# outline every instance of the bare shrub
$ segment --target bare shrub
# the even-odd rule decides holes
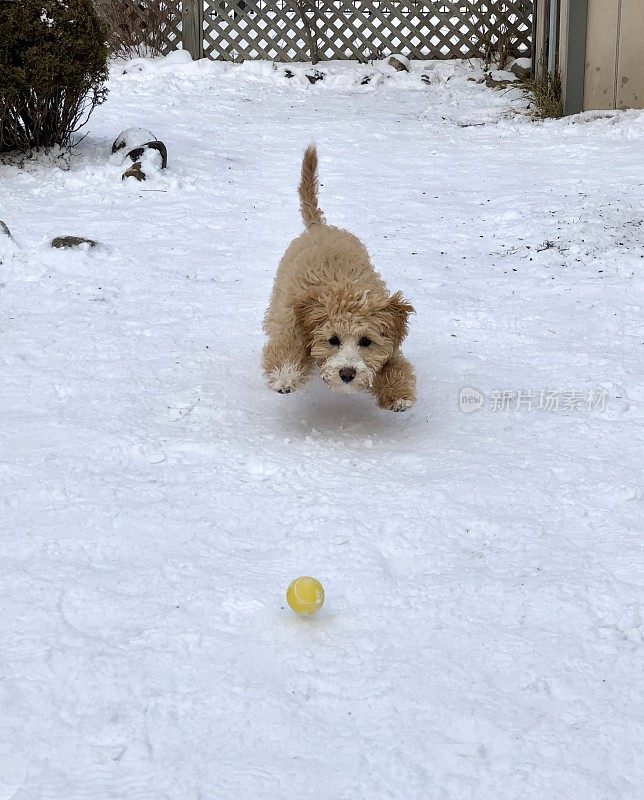
[[[476,9],[476,16],[472,18],[478,35],[478,43],[480,56],[484,61],[487,69],[494,65],[503,70],[510,59],[520,55],[517,45],[517,37],[511,33],[508,23],[514,9],[506,0],[481,0]]]
[[[316,19],[318,11],[314,0],[294,0],[294,4],[300,17],[304,30],[309,49],[309,53],[312,65],[316,65],[319,61],[319,45],[317,36]],[[311,17],[308,16],[311,12]]]
[[[562,117],[564,112],[561,80],[559,73],[547,74],[544,78],[529,80],[524,84],[533,97],[539,112],[540,116],[557,118]]]
[[[107,93],[105,82],[107,78],[105,32],[89,0],[22,0],[21,3],[0,3],[0,152],[18,151],[24,153],[40,148],[65,147],[70,144],[74,133],[83,126],[94,108],[105,100]]]
[[[168,27],[172,28],[176,19],[180,16],[180,3],[176,0],[93,0],[96,9],[108,32],[108,42],[113,55],[129,56],[134,55],[141,57],[162,55],[167,50],[168,40]]]

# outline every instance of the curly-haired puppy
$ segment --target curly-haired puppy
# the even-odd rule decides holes
[[[414,308],[397,292],[390,296],[383,281],[373,267],[363,244],[349,232],[326,224],[318,205],[317,152],[310,146],[304,153],[299,191],[301,211],[306,230],[290,244],[279,265],[263,327],[269,338],[263,350],[263,368],[269,387],[284,395],[294,391],[307,382],[313,364],[317,365],[322,378],[331,389],[347,391],[366,390],[375,395],[379,406],[390,411],[406,411],[415,401],[415,376],[411,365],[404,357],[399,348],[407,332],[407,318]]]

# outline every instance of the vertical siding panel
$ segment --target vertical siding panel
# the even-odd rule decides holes
[[[569,33],[568,28],[569,24],[570,4],[570,0],[559,0],[559,32],[557,58],[557,67],[561,79],[561,83],[564,90],[564,105],[565,103],[565,89],[567,81],[568,61],[568,43]]]
[[[617,108],[644,108],[644,0],[622,0],[621,21],[619,36],[617,75]]]
[[[615,107],[615,83],[617,51],[617,34],[620,0],[589,0],[588,13],[585,68],[584,109],[611,109]]]

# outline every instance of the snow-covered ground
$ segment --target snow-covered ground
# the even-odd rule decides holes
[[[494,91],[474,81],[478,70],[453,63],[413,64],[413,74],[386,76],[377,68],[338,63],[315,85],[297,67],[292,79],[266,65],[182,64],[175,58],[114,69],[109,100],[90,120],[89,133],[72,157],[0,166],[0,215],[16,238],[0,237],[0,603],[0,800],[300,800],[635,800],[643,797],[642,613],[641,474],[641,275],[644,262],[644,113],[627,111],[540,122],[527,119],[519,90]],[[320,149],[323,208],[329,220],[361,235],[392,290],[401,289],[417,308],[405,350],[419,373],[419,402],[404,416],[381,412],[370,397],[337,396],[316,383],[289,397],[268,392],[260,375],[261,323],[278,257],[300,228],[295,191],[303,148],[313,139]],[[108,153],[117,133],[133,125],[148,128],[168,145],[169,168],[143,183],[121,180],[122,166]],[[284,589],[299,574],[313,574],[325,585],[327,602],[317,617],[302,621],[285,606]],[[88,236],[102,243],[92,250],[52,250],[46,242],[64,233]]]

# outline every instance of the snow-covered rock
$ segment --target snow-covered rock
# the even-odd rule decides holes
[[[393,54],[387,59],[386,63],[397,71],[402,72],[411,72],[411,65],[410,61],[408,57],[402,54]]]
[[[490,70],[489,75],[492,81],[498,83],[511,83],[517,81],[517,76],[512,72],[508,70]]]
[[[86,249],[96,247],[98,243],[94,240],[89,238],[77,236],[66,235],[55,237],[51,242],[51,247],[58,249],[70,249],[75,248]]]
[[[149,177],[158,174],[160,170],[165,169],[166,163],[164,159],[164,153],[158,149],[153,147],[144,147],[129,154],[134,163],[122,174],[122,180],[132,176],[139,181],[145,180]]]
[[[121,151],[125,154],[133,149],[141,146],[149,142],[157,140],[157,136],[150,130],[143,128],[134,127],[122,131],[113,142],[111,150],[113,154]]]
[[[531,73],[531,67],[532,63],[530,58],[517,58],[508,66],[508,70],[514,74],[517,78],[522,79],[528,78]]]
[[[128,152],[127,155],[133,162],[141,161],[146,153],[150,151],[156,151],[159,157],[160,158],[154,158],[154,161],[159,163],[161,168],[164,169],[167,167],[167,149],[164,143],[158,140],[154,141],[149,141],[139,147],[136,147]],[[148,154],[153,155],[151,152]]]
[[[112,163],[141,162],[141,168],[133,169],[130,165],[122,177],[135,177],[139,180],[143,180],[146,176],[159,170],[167,168],[168,155],[165,143],[157,139],[152,131],[142,128],[131,128],[121,133],[113,143],[111,159]]]

